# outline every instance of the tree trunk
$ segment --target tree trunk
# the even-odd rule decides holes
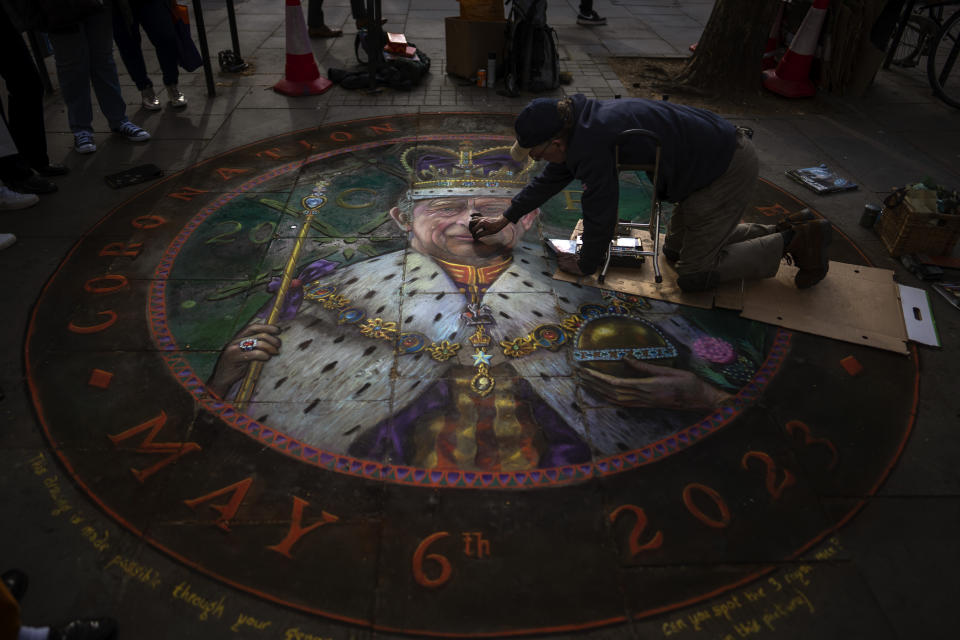
[[[780,0],[716,0],[712,13],[693,55],[689,60],[679,80],[682,86],[704,93],[722,93],[727,97],[758,92],[761,86],[761,69],[762,57],[771,27],[781,4]]]

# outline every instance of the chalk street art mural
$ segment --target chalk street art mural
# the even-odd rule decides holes
[[[510,160],[511,116],[492,114],[437,114],[387,117],[332,124],[255,143],[206,161],[150,187],[110,213],[79,242],[43,291],[31,321],[27,357],[31,391],[48,441],[73,478],[102,510],[161,551],[229,586],[326,618],[386,630],[445,635],[522,633],[587,628],[678,610],[766,576],[777,562],[802,556],[855,514],[860,504],[839,498],[872,494],[899,454],[911,426],[912,399],[851,376],[837,363],[851,354],[868,370],[885,370],[883,385],[911,389],[916,382],[915,360],[746,321],[731,312],[688,307],[552,280],[555,265],[543,239],[568,236],[580,215],[578,183],[485,242],[474,242],[465,224],[473,212],[495,216],[540,167]],[[805,205],[767,183],[760,183],[749,217],[766,222]],[[643,176],[621,177],[621,209],[642,218],[649,191]],[[855,247],[845,244],[838,259],[863,262]]]

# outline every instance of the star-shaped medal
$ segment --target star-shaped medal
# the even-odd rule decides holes
[[[488,354],[482,349],[478,349],[476,353],[473,356],[475,366],[486,364],[490,364],[492,354]]]

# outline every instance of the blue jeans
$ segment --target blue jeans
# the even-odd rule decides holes
[[[76,31],[52,32],[48,34],[53,46],[59,84],[67,108],[69,125],[73,133],[92,132],[92,105],[90,95],[90,87],[92,83],[101,111],[114,131],[127,121],[126,106],[120,87],[117,71],[112,52],[113,41],[111,15],[109,11],[100,11],[85,18],[80,22]]]
[[[148,76],[141,46],[140,28],[142,28],[155,48],[157,57],[162,73],[163,84],[167,86],[178,84],[179,77],[178,58],[178,43],[169,6],[165,0],[149,0],[138,3],[130,3],[133,23],[128,25],[119,9],[118,5],[114,3],[113,16],[113,37],[124,66],[140,91],[154,86]]]

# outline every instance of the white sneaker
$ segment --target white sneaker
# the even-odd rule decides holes
[[[35,194],[26,194],[13,191],[5,186],[0,186],[0,210],[14,210],[27,208],[36,204],[39,202],[39,197]]]
[[[151,137],[148,132],[130,121],[125,121],[119,128],[113,131],[124,137],[129,141],[134,142],[143,142],[148,141]]]
[[[182,108],[186,107],[188,103],[186,98],[183,93],[179,90],[177,85],[167,85],[166,88],[168,99],[168,105],[174,108]]]
[[[0,233],[0,250],[7,248],[12,245],[16,242],[16,238],[14,234],[4,233]]]
[[[158,111],[162,109],[160,100],[154,92],[152,87],[141,91],[142,100],[141,103],[144,109],[154,111]]]

